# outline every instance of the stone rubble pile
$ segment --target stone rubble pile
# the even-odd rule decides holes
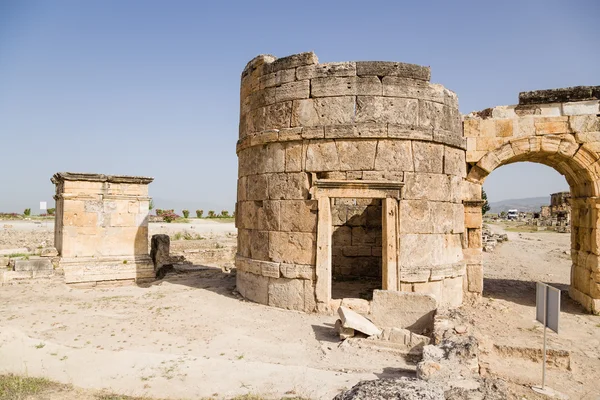
[[[508,234],[496,234],[492,233],[489,229],[484,227],[482,230],[482,240],[483,250],[486,252],[490,252],[494,251],[496,245],[505,241],[508,241]]]

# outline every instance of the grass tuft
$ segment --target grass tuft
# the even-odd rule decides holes
[[[40,393],[56,385],[56,384],[44,378],[27,377],[10,374],[6,375],[0,375],[0,400],[23,400]]]

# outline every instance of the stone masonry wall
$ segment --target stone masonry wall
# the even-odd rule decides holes
[[[466,172],[465,147],[456,95],[442,86],[430,83],[430,68],[409,64],[390,62],[348,62],[319,64],[315,53],[303,53],[279,59],[263,55],[251,60],[242,73],[239,136],[237,147],[239,166],[236,222],[238,227],[237,286],[242,296],[257,302],[279,307],[308,311],[315,311],[315,294],[318,203],[311,197],[310,190],[317,179],[404,181],[399,208],[399,240],[400,290],[433,293],[442,304],[459,305],[462,300],[462,287],[465,270],[462,251],[462,235],[465,228],[461,189]]]
[[[382,278],[382,216],[381,199],[344,199],[338,198],[333,200],[332,212],[333,234],[332,261],[332,275],[340,279],[359,277],[371,277]]]
[[[58,173],[53,176],[52,181],[56,186],[56,199],[57,209],[55,231],[55,245],[61,258],[61,266],[65,271],[66,283],[96,282],[113,280],[153,278],[152,266],[148,256],[148,219],[149,207],[148,186],[152,178],[120,176],[109,176],[97,174]]]

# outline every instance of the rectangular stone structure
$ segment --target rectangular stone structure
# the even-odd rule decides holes
[[[60,259],[59,267],[64,270],[66,283],[95,283],[103,281],[118,281],[127,280],[138,281],[154,279],[153,263],[148,253],[148,220],[149,208],[148,185],[154,178],[131,176],[120,176],[97,174],[60,172],[54,175],[51,180],[56,186],[55,246],[59,253]]]

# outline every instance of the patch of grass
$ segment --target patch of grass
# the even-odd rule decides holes
[[[45,345],[44,343],[40,343],[36,345],[35,346],[36,349],[40,349],[46,346]]]
[[[183,237],[183,233],[181,232],[176,232],[174,235],[173,233],[172,240],[181,240]]]
[[[210,218],[210,220],[223,223],[230,223],[235,221],[235,217],[217,217],[215,218]]]
[[[0,375],[0,400],[23,400],[29,398],[31,396],[39,394],[53,387],[58,385],[44,378],[27,377],[10,374],[6,375]]]
[[[28,260],[29,254],[27,253],[13,253],[6,256],[9,258],[13,258],[26,257]]]

